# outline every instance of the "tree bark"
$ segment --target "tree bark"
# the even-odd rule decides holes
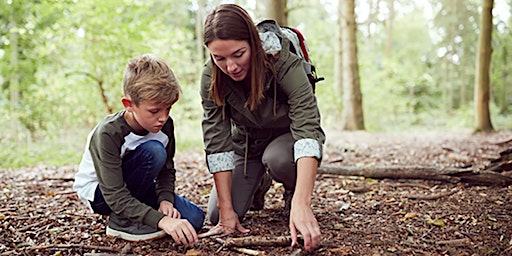
[[[338,0],[338,16],[336,28],[335,54],[334,59],[335,63],[334,68],[334,85],[335,95],[339,95],[340,100],[343,96],[343,49],[343,40],[342,38],[344,25],[342,25],[344,19],[342,9],[342,5],[344,0]],[[336,103],[343,103],[340,101],[336,101]]]
[[[362,95],[360,89],[359,70],[358,65],[356,33],[357,27],[355,16],[355,0],[346,0],[340,2],[344,4],[339,8],[342,8],[343,19],[342,25],[344,25],[342,40],[343,40],[343,47],[342,51],[343,59],[343,86],[344,90],[343,97],[342,128],[344,130],[364,130],[364,122],[362,106]]]
[[[196,20],[195,32],[196,34],[196,42],[197,60],[200,64],[204,62],[205,54],[203,42],[203,22],[202,24],[203,18],[204,4],[204,0],[197,0],[198,9],[195,16]]]
[[[270,19],[272,19],[276,20],[279,25],[286,26],[288,25],[287,18],[287,9],[286,11],[287,1],[285,0],[267,0],[267,14]]]
[[[478,44],[478,51],[476,61],[475,93],[474,94],[475,99],[476,121],[476,132],[490,132],[494,130],[491,121],[489,106],[490,92],[490,66],[492,50],[491,42],[492,36],[492,12],[494,0],[482,0],[482,10],[480,20],[480,32]]]
[[[386,26],[387,30],[386,47],[385,53],[386,57],[390,57],[391,53],[393,38],[393,25],[395,17],[395,15],[394,0],[388,0],[387,5],[388,3],[389,15]]]
[[[469,169],[449,168],[451,169],[440,169],[435,167],[415,166],[383,166],[361,167],[349,167],[328,165],[318,167],[318,174],[331,174],[345,176],[361,176],[366,178],[383,179],[387,178],[392,179],[414,179],[433,180],[453,183],[464,182],[475,185],[486,185],[507,186],[512,185],[512,177],[507,176],[491,171],[476,171]]]

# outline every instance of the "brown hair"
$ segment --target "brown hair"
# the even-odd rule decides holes
[[[204,29],[204,43],[207,47],[210,42],[218,39],[223,40],[246,40],[250,46],[251,58],[250,62],[251,66],[249,75],[250,79],[250,94],[245,104],[252,110],[261,102],[264,97],[264,86],[266,69],[270,69],[275,74],[275,70],[271,62],[263,50],[258,30],[248,13],[240,6],[233,4],[223,4],[218,6],[206,17]],[[210,55],[213,68],[210,90],[210,94],[213,100],[216,104],[221,106],[225,105],[225,100],[222,96],[224,92],[222,86],[229,77],[225,74],[214,63],[213,57]]]
[[[135,105],[139,105],[142,101],[156,101],[157,104],[165,104],[172,105],[178,100],[181,89],[180,85],[173,72],[163,59],[150,54],[145,54],[129,60],[123,75],[123,85],[124,95],[130,98]]]

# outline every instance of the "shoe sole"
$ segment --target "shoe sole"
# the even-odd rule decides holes
[[[116,237],[129,241],[148,241],[164,237],[166,234],[165,232],[161,230],[153,233],[147,234],[143,234],[137,235],[124,232],[113,229],[107,226],[106,232],[107,236],[112,237]]]

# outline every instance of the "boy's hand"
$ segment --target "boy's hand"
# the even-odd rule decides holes
[[[164,216],[158,223],[158,227],[171,236],[175,243],[179,245],[183,245],[187,247],[194,244],[198,241],[198,237],[196,231],[188,221],[184,219],[180,219],[172,218],[169,216]]]
[[[174,207],[172,203],[164,200],[164,201],[161,202],[158,211],[159,211],[172,218],[175,218],[180,219],[181,217],[181,215],[177,209],[175,208]]]

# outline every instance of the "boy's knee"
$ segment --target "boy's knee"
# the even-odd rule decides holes
[[[201,229],[203,226],[205,218],[205,214],[203,212],[202,214],[198,214],[190,217],[188,220],[194,228],[197,231],[201,230]]]
[[[154,140],[150,140],[145,142],[138,146],[140,150],[142,150],[146,155],[146,156],[151,158],[155,161],[161,162],[162,164],[165,163],[167,157],[167,153],[165,148],[163,144],[159,141]]]

